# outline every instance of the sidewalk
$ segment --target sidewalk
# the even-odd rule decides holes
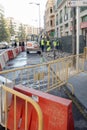
[[[87,73],[83,72],[82,73],[78,73],[80,74],[74,76],[70,78],[69,78],[68,82],[72,84],[74,88],[74,94],[75,96],[78,100],[85,108],[86,110],[87,108]],[[71,91],[70,87],[67,88]]]

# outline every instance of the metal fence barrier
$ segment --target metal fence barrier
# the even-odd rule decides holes
[[[81,54],[77,56],[76,55],[70,56],[63,58],[58,59],[56,60],[41,64],[30,66],[19,68],[14,69],[10,70],[1,71],[0,74],[1,77],[4,77],[4,81],[2,83],[6,85],[7,86],[9,86],[8,78],[12,83],[11,87],[12,86],[20,84],[24,85],[26,87],[33,88],[38,90],[45,91],[45,92],[51,90],[49,89],[54,89],[56,87],[61,86],[66,83],[67,83],[68,79],[69,78],[80,72],[84,71],[84,65],[85,61],[84,54]]]
[[[3,85],[1,88],[1,99],[3,98],[3,102],[2,99],[0,103],[1,105],[0,104],[1,108],[1,114],[0,112],[1,116],[1,120],[0,123],[4,125],[5,126],[5,130],[7,130],[8,126],[7,128],[8,122],[8,120],[9,106],[8,104],[9,100],[10,97],[11,103],[14,97],[14,103],[13,101],[14,105],[13,112],[13,116],[14,118],[12,119],[11,117],[10,122],[10,126],[11,124],[13,119],[14,124],[14,129],[12,130],[16,130],[19,129],[15,127],[17,127],[17,120],[16,122],[17,118],[17,113],[18,115],[17,110],[18,112],[21,111],[16,109],[18,109],[17,106],[17,99],[19,98],[23,100],[24,101],[24,105],[23,108],[25,105],[25,127],[24,125],[25,129],[26,130],[28,130],[27,126],[28,122],[28,118],[29,114],[28,116],[29,111],[27,114],[28,108],[28,104],[31,104],[34,108],[37,113],[38,117],[37,115],[38,125],[38,130],[43,130],[43,117],[41,109],[37,103],[31,98],[30,97],[16,91],[10,88]]]

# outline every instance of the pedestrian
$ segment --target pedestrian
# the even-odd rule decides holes
[[[22,46],[24,46],[24,40],[22,43]]]
[[[19,46],[21,46],[21,42],[19,42]]]
[[[17,47],[17,44],[15,40],[14,47]]]
[[[45,42],[43,38],[41,41],[41,47],[43,53],[44,51],[44,46]]]

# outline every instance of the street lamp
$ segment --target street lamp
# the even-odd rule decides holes
[[[41,27],[40,22],[40,3],[28,3],[30,4],[34,4],[38,6],[39,8],[39,35],[40,33],[40,25]]]

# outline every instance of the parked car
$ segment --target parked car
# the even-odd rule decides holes
[[[3,41],[4,42],[0,42],[0,49],[5,49],[9,48],[9,44],[8,43]]]
[[[26,46],[26,51],[27,53],[34,52],[40,54],[41,54],[41,49],[39,43],[35,41],[27,41]]]

